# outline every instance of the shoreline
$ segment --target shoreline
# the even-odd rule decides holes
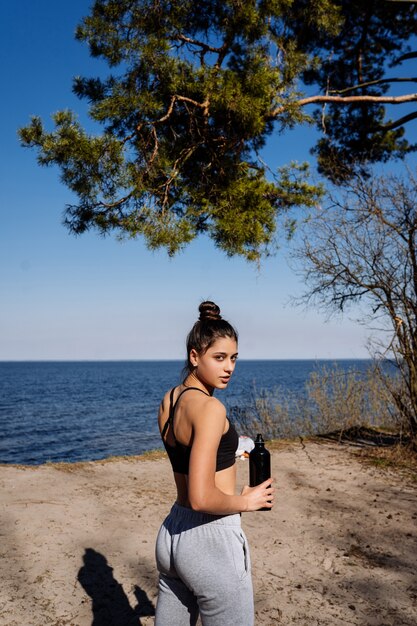
[[[417,562],[417,542],[416,481],[399,471],[363,463],[351,445],[306,441],[281,442],[277,449],[271,448],[272,466],[278,492],[277,503],[272,512],[242,513],[242,526],[248,536],[251,552],[257,626],[269,626],[273,623],[319,626],[382,626],[413,626],[417,621],[417,585],[415,581]],[[1,557],[0,626],[16,626],[30,622],[31,626],[91,626],[92,621],[98,624],[114,623],[151,626],[157,594],[157,575],[154,558],[154,543],[159,527],[175,498],[174,480],[164,452],[159,459],[149,455],[88,462],[26,466],[0,465],[1,511]],[[237,460],[238,488],[247,482],[248,462]]]
[[[398,432],[383,425],[373,426],[355,426],[350,429],[337,431],[325,434],[298,435],[288,438],[266,439],[265,444],[269,450],[281,450],[291,446],[327,443],[337,444],[340,448],[349,447],[353,450],[359,448],[364,449],[365,454],[372,455],[372,451],[378,451],[383,457],[387,451],[398,452],[402,448],[399,444],[401,437]],[[67,461],[46,461],[39,463],[16,463],[0,462],[0,469],[10,467],[18,469],[36,469],[46,466],[57,467],[68,467],[81,468],[85,465],[94,464],[103,464],[121,461],[132,462],[150,460],[168,459],[167,453],[162,445],[159,447],[151,448],[138,454],[131,454],[111,455],[98,459],[94,459]],[[417,472],[417,453],[412,459],[411,467]],[[401,466],[400,456],[397,452],[398,469]],[[381,438],[385,437],[391,440],[384,444]],[[361,438],[361,430],[366,432]],[[394,461],[393,466],[397,465]]]
[[[74,466],[74,468],[81,468],[86,465],[95,464],[103,464],[121,461],[132,462],[146,460],[153,460],[153,457],[158,460],[167,456],[163,448],[155,448],[137,455],[112,455],[99,459],[76,461],[47,461],[35,464],[15,463],[4,463],[0,462],[0,469],[10,467],[18,469],[33,469],[35,470],[46,466],[51,467],[57,467]]]

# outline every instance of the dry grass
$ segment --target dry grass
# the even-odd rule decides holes
[[[271,392],[262,390],[255,394],[251,404],[243,409],[236,407],[232,408],[231,413],[232,420],[238,425],[241,432],[254,433],[260,432],[268,439],[289,439],[299,436],[303,437],[326,433],[338,430],[343,432],[364,425],[374,427],[381,425],[397,431],[399,425],[395,416],[395,411],[387,388],[373,369],[361,374],[353,370],[345,371],[336,365],[332,368],[325,366],[317,369],[310,376],[305,386],[304,393],[298,395],[279,388]]]
[[[159,460],[167,458],[167,454],[163,448],[160,448],[152,450],[146,451],[140,456],[136,458],[141,461],[148,460]]]
[[[417,483],[417,455],[409,447],[402,445],[396,445],[392,447],[383,447],[363,448],[354,450],[353,453],[359,461],[368,466],[372,466],[384,471],[394,471],[401,474],[406,478],[411,480],[413,483]]]

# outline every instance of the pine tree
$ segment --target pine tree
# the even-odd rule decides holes
[[[76,194],[79,203],[67,208],[65,222],[71,231],[80,234],[93,226],[102,232],[114,230],[131,238],[142,234],[150,248],[165,247],[171,256],[200,233],[206,233],[228,255],[240,254],[249,260],[258,260],[273,249],[277,224],[293,227],[288,212],[292,207],[314,206],[321,194],[321,188],[309,183],[307,165],[290,165],[272,174],[258,154],[271,134],[314,120],[306,111],[306,105],[330,103],[325,123],[326,133],[316,148],[320,170],[338,183],[346,179],[359,167],[364,173],[371,162],[405,154],[413,148],[405,141],[403,125],[384,121],[384,103],[392,101],[383,78],[387,62],[409,52],[406,43],[417,28],[417,12],[412,3],[308,0],[96,0],[77,30],[77,39],[88,44],[92,56],[106,59],[112,73],[105,79],[77,77],[73,87],[75,94],[90,103],[90,117],[104,127],[101,135],[88,134],[69,110],[54,114],[55,129],[49,133],[37,116],[19,133],[24,146],[37,148],[40,165],[58,164],[63,182]],[[306,84],[319,90],[318,95],[305,95]],[[417,94],[408,94],[403,101],[417,101]]]

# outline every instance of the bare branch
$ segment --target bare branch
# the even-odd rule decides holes
[[[395,60],[394,65],[397,65],[402,63],[402,61],[407,60],[414,58],[417,58],[417,52],[415,51],[414,51],[402,55]]]
[[[417,112],[413,112],[400,118],[397,120],[386,124],[380,125],[376,127],[376,130],[384,130],[382,131],[392,130],[403,125],[404,124],[412,120],[417,118]]]
[[[186,160],[190,158],[193,153],[198,147],[199,144],[196,144],[187,149],[184,149],[178,158],[174,163],[172,169],[172,173],[170,177],[163,183],[162,187],[164,191],[162,203],[162,210],[164,211],[168,207],[169,197],[169,192],[172,184],[179,174],[180,168],[180,164],[185,162]]]
[[[305,98],[291,103],[291,105],[295,105],[301,107],[311,104],[320,103],[356,104],[367,103],[394,104],[401,104],[407,102],[417,101],[417,93],[416,93],[399,96],[374,96],[366,95],[341,97],[343,96],[318,95]],[[276,117],[287,110],[287,105],[281,105],[271,112],[269,117],[271,119]]]
[[[225,44],[219,47],[210,46],[204,42],[198,41],[200,40],[193,39],[182,34],[178,34],[176,38],[177,39],[184,42],[188,44],[195,45],[199,47],[208,52],[219,53],[219,54],[223,52],[225,47]]]
[[[417,77],[395,77],[391,78],[385,78],[358,84],[341,90],[329,90],[329,93],[342,94],[355,90],[366,87],[372,86],[389,83],[402,82],[417,82]]]
[[[111,209],[119,207],[132,197],[132,192],[130,192],[130,193],[126,195],[118,200],[111,203],[107,203],[103,201],[97,204],[98,207],[102,207],[106,209]]]
[[[207,99],[202,103],[187,97],[178,95],[173,95],[167,112],[161,119],[155,120],[154,124],[159,124],[165,122],[169,118],[173,111],[176,102],[179,101],[188,103],[203,109],[204,114],[208,116],[209,100]]]
[[[173,95],[171,99],[171,102],[168,109],[166,114],[161,118],[160,119],[155,121],[154,123],[162,123],[168,119],[171,115],[174,108],[175,103],[177,96]]]
[[[152,126],[152,133],[154,140],[154,148],[151,156],[148,162],[148,168],[152,164],[156,157],[158,153],[159,147],[158,137],[154,126]]]

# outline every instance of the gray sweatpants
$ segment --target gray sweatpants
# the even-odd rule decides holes
[[[158,534],[156,545],[156,559],[159,572],[159,593],[156,610],[155,626],[195,626],[200,612],[202,626],[254,626],[253,594],[250,567],[250,558],[247,540],[241,526],[240,514],[219,516],[196,512],[175,503],[170,513],[163,523]]]

